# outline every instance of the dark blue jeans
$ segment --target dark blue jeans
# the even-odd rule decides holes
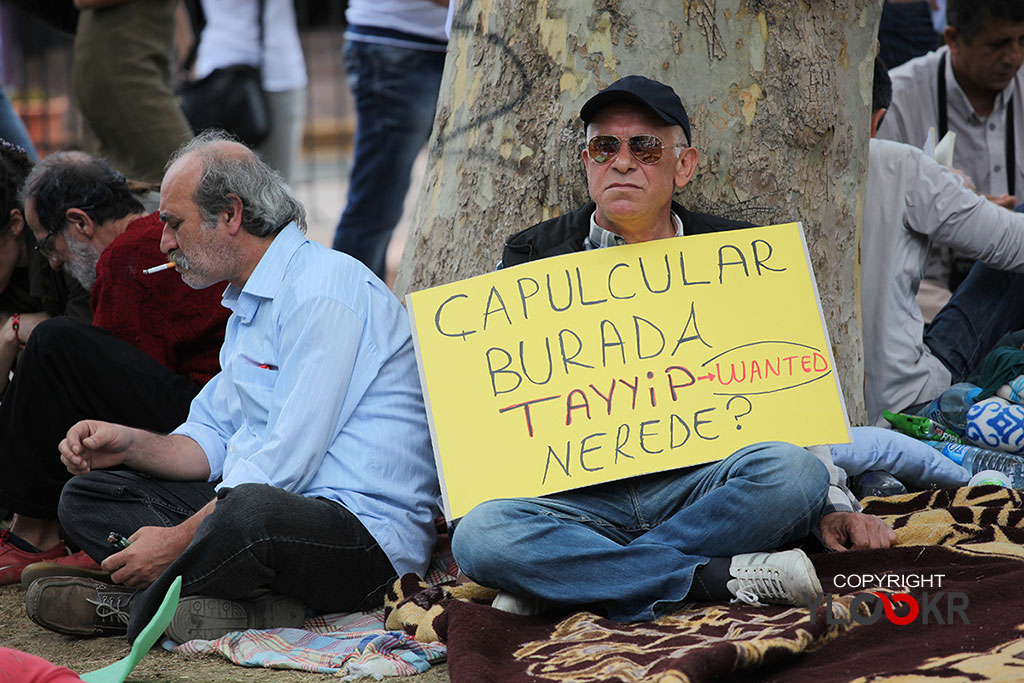
[[[385,274],[385,254],[392,232],[402,215],[405,196],[409,187],[412,164],[430,136],[445,58],[444,53],[382,45],[350,40],[343,49],[350,88],[354,95],[357,118],[354,157],[346,206],[337,227],[333,248],[351,255],[364,263],[383,279]]]
[[[397,576],[389,560],[359,520],[341,505],[324,499],[303,497],[268,485],[246,484],[222,492],[214,512],[203,519],[190,545],[151,586],[134,596],[127,638],[132,642],[152,617],[175,577],[183,576],[182,595],[201,595],[237,600],[244,599],[264,588],[295,598],[316,611],[363,611],[381,605],[386,587]],[[163,481],[129,471],[98,471],[72,478],[63,490],[58,513],[68,536],[98,562],[113,552],[105,541],[110,530],[128,536],[142,526],[173,526],[185,520],[217,495],[211,483]]]
[[[926,328],[923,338],[930,350],[950,370],[952,383],[961,382],[972,373],[1004,334],[1024,328],[1024,274],[996,270],[977,262],[946,304]]]

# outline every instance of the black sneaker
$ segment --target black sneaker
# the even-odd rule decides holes
[[[305,619],[305,608],[303,604],[287,596],[268,592],[250,600],[238,601],[200,596],[182,598],[166,631],[167,636],[180,644],[195,639],[214,640],[228,633],[247,630],[286,627],[301,628]]]
[[[107,636],[125,636],[127,632],[130,604],[137,590],[119,585],[112,585],[88,578],[63,576],[39,578],[28,587],[25,598],[27,615],[33,622],[52,631],[78,637]]]

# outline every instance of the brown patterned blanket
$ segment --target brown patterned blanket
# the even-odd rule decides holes
[[[473,584],[427,588],[414,576],[404,577],[393,586],[387,605],[387,628],[404,630],[422,640],[446,640],[452,683],[492,681],[513,682],[695,681],[718,680],[755,681],[1022,681],[1024,672],[1024,492],[988,486],[924,492],[885,499],[867,499],[867,511],[882,516],[897,530],[897,548],[811,555],[824,588],[833,597],[812,609],[731,605],[694,606],[646,624],[620,624],[587,612],[529,617],[505,614],[487,606],[495,592]],[[874,591],[888,594],[893,610],[891,619]]]

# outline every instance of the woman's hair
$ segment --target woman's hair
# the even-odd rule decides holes
[[[17,208],[24,213],[24,207],[19,197],[19,191],[33,164],[25,149],[0,137],[0,235],[6,234],[10,224],[9,217],[12,210]]]

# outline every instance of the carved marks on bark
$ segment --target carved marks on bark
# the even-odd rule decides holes
[[[721,34],[715,20],[716,0],[684,0],[684,13],[687,23],[695,22],[704,38],[706,44],[709,61],[726,59],[727,54]]]

